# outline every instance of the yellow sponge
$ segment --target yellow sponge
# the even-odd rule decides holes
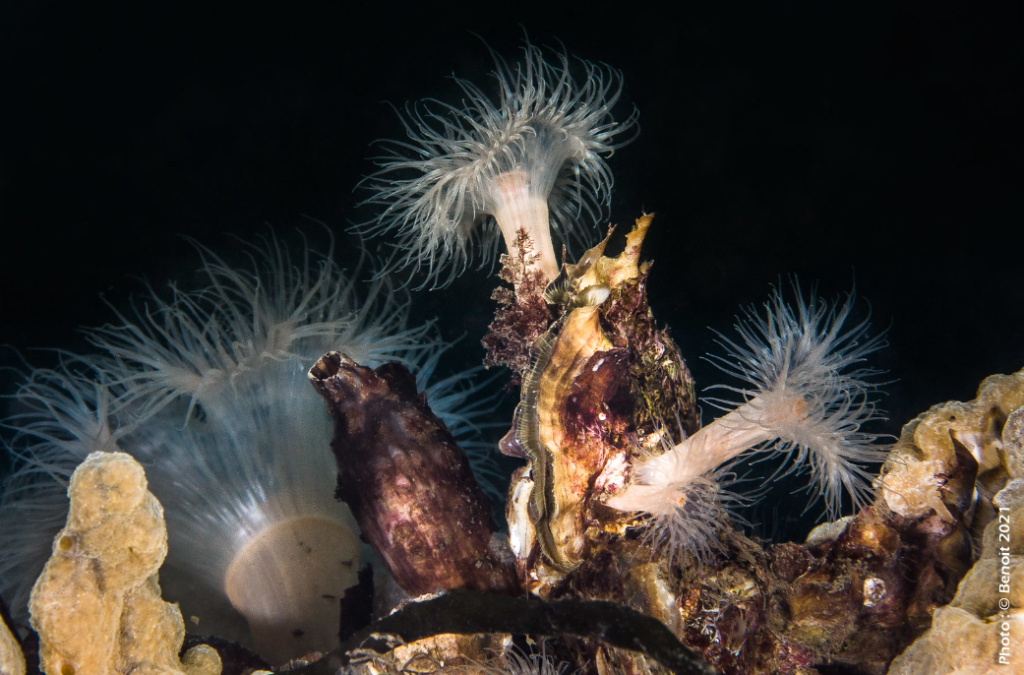
[[[26,669],[25,659],[18,643],[2,619],[0,619],[0,675],[25,675]]]
[[[126,453],[94,452],[74,471],[69,487],[70,509],[65,528],[56,536],[51,557],[34,586],[29,604],[32,624],[40,636],[40,666],[47,675],[104,675],[120,672],[201,675],[219,675],[222,663],[214,650],[204,644],[189,651],[182,662],[177,658],[184,639],[184,624],[178,606],[162,601],[157,574],[167,552],[167,534],[161,505],[148,490],[144,469]]]

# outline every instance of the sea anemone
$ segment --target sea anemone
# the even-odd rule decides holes
[[[648,455],[648,460],[639,465],[644,469],[643,484],[636,482],[610,500],[609,504],[618,510],[644,513],[646,517],[644,537],[648,546],[655,551],[665,551],[671,561],[679,551],[686,550],[705,560],[724,548],[718,534],[729,521],[746,522],[738,513],[738,508],[754,500],[752,495],[743,495],[733,490],[733,486],[740,482],[727,463],[705,474],[694,476],[675,463],[684,461],[684,456],[673,453],[677,440],[687,438],[681,423],[677,418],[674,435],[663,423],[654,445],[660,452]],[[652,461],[662,457],[666,458],[659,462]]]
[[[515,648],[507,650],[503,656],[495,662],[482,664],[478,672],[484,675],[565,675],[570,666],[567,662],[556,663],[553,657],[546,653],[546,646],[543,642],[541,653],[526,653]]]
[[[355,582],[359,561],[358,530],[347,507],[334,499],[336,467],[330,448],[333,427],[321,400],[308,382],[307,370],[326,350],[341,350],[368,367],[395,360],[417,371],[418,386],[457,438],[471,432],[474,408],[463,403],[477,391],[465,375],[427,386],[440,352],[447,348],[430,325],[407,327],[407,297],[380,278],[367,287],[364,299],[357,298],[357,286],[329,258],[304,250],[299,263],[272,237],[255,253],[251,271],[234,269],[200,246],[208,287],[190,293],[172,287],[168,300],[155,294],[119,323],[87,332],[101,354],[64,358],[57,369],[31,372],[14,397],[21,411],[5,422],[14,433],[9,445],[21,461],[0,507],[0,585],[16,614],[23,614],[29,587],[48,556],[52,535],[62,527],[68,503],[63,493],[73,468],[93,450],[121,450],[134,455],[146,468],[150,488],[165,507],[170,549],[163,574],[165,586],[200,590],[179,596],[185,615],[202,619],[216,612],[191,604],[206,596],[228,600],[245,618],[263,657],[276,663],[337,642],[340,597]]]
[[[540,641],[541,652],[526,652],[513,645],[508,646],[501,655],[486,661],[475,661],[471,659],[469,663],[452,666],[445,666],[429,656],[424,655],[425,666],[432,668],[433,672],[445,675],[568,675],[576,675],[580,669],[569,670],[570,664],[564,661],[556,662],[553,656],[547,653],[547,645],[545,641]],[[411,664],[406,664],[403,670],[412,671]]]
[[[647,545],[656,551],[665,551],[671,562],[681,550],[690,551],[701,559],[709,559],[713,553],[724,550],[718,534],[726,524],[738,517],[732,509],[745,501],[743,497],[726,489],[723,484],[726,472],[715,472],[714,474],[698,476],[680,481],[670,477],[647,476],[652,485],[634,485],[622,495],[609,501],[618,510],[644,512],[648,517],[645,536]]]
[[[546,61],[540,48],[526,42],[523,61],[513,67],[494,54],[497,103],[467,79],[454,78],[467,99],[460,108],[431,99],[407,107],[403,120],[408,140],[382,142],[388,153],[378,159],[381,168],[362,183],[374,193],[366,202],[385,207],[378,220],[362,228],[369,233],[388,233],[398,250],[397,265],[427,272],[425,284],[445,285],[464,270],[479,246],[483,265],[494,259],[500,230],[510,254],[516,255],[519,231],[526,233],[534,249],[527,262],[542,274],[545,283],[558,276],[559,264],[552,240],[551,228],[563,241],[577,235],[583,219],[594,223],[610,203],[612,176],[605,159],[628,141],[621,134],[635,125],[636,113],[617,124],[610,113],[621,93],[621,74],[613,69],[579,60],[580,81],[573,77],[569,56],[553,51],[554,63]]]
[[[738,342],[718,334],[727,355],[710,357],[719,368],[742,381],[742,386],[716,385],[741,396],[741,401],[710,399],[714,405],[730,411],[663,454],[639,462],[633,469],[633,483],[607,503],[618,510],[643,512],[678,522],[669,529],[683,531],[693,522],[684,508],[691,500],[675,505],[678,495],[688,495],[745,452],[754,449],[784,457],[783,474],[810,468],[813,497],[824,496],[830,518],[837,516],[845,491],[857,509],[865,503],[873,476],[866,466],[883,460],[886,454],[873,444],[877,436],[859,430],[864,423],[880,419],[873,396],[878,387],[868,381],[879,372],[860,366],[865,356],[883,346],[883,334],[868,338],[868,320],[843,328],[855,302],[852,292],[841,306],[819,300],[813,292],[806,303],[794,281],[797,298],[795,310],[785,303],[780,288],[775,288],[762,316],[753,308],[746,308],[736,326],[740,338]],[[685,535],[672,534],[674,540],[685,541]],[[697,532],[696,539],[707,538]]]

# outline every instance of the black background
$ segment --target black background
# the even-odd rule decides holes
[[[287,240],[297,226],[326,241],[313,219],[326,223],[350,262],[359,256],[346,225],[369,218],[352,186],[370,170],[373,139],[401,136],[401,127],[389,106],[428,96],[458,101],[452,72],[486,86],[490,60],[476,33],[509,59],[517,58],[524,29],[537,44],[564,44],[569,53],[621,69],[626,79],[621,116],[637,105],[643,133],[610,160],[616,179],[611,220],[625,227],[644,210],[658,213],[644,253],[655,261],[649,297],[658,319],[670,325],[701,386],[723,379],[699,357],[714,348],[710,326],[728,332],[740,305],[763,302],[772,284],[793,275],[832,298],[855,286],[879,329],[889,326],[889,346],[875,362],[897,380],[887,387],[888,434],[929,406],[948,399],[970,399],[983,377],[1024,367],[1021,164],[1022,24],[1019,14],[956,3],[700,3],[715,6],[652,12],[635,3],[417,3],[344,3],[276,6],[38,2],[7,2],[0,13],[0,341],[4,365],[16,365],[18,352],[37,365],[52,363],[54,354],[34,348],[88,349],[76,327],[101,324],[113,316],[102,300],[123,308],[145,278],[159,288],[166,280],[193,281],[198,256],[181,235],[189,235],[232,258],[241,247],[229,234],[250,240],[272,227]],[[449,289],[416,294],[414,313],[421,319],[437,317],[446,338],[464,336],[446,366],[469,367],[483,359],[479,341],[491,316],[494,279],[470,270]]]

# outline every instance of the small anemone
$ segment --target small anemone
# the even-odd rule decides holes
[[[665,457],[664,461],[654,463],[655,455],[638,465],[634,484],[627,490],[608,499],[607,505],[619,510],[645,513],[644,541],[654,551],[665,551],[671,564],[680,551],[686,550],[703,560],[709,560],[713,554],[724,550],[724,543],[718,533],[730,522],[746,523],[736,510],[753,500],[753,496],[739,494],[731,488],[740,481],[727,465],[707,474],[691,475],[675,464],[686,460],[683,456],[672,452],[676,444],[669,432],[664,430],[660,438],[660,454],[655,457]],[[686,437],[680,423],[677,432],[678,440]]]
[[[596,223],[610,203],[612,175],[605,159],[628,141],[621,134],[635,125],[636,112],[622,122],[614,122],[611,112],[621,93],[621,74],[613,69],[578,59],[580,79],[574,77],[568,55],[553,51],[553,62],[545,59],[541,48],[526,42],[523,61],[512,67],[492,51],[498,94],[496,102],[470,81],[454,78],[466,98],[461,108],[431,99],[407,106],[402,120],[406,131],[406,141],[382,141],[387,153],[377,158],[380,168],[361,183],[373,193],[365,202],[385,207],[378,220],[360,228],[370,234],[388,234],[397,250],[394,265],[427,273],[423,285],[445,286],[461,273],[480,250],[482,266],[494,261],[501,232],[509,252],[513,254],[519,230],[527,232],[537,254],[536,264],[549,282],[559,272],[550,230],[566,242],[580,236],[581,221]]]
[[[684,534],[692,531],[697,542],[703,541],[700,518],[716,515],[714,477],[750,450],[783,457],[783,467],[764,483],[769,484],[780,474],[810,469],[813,498],[824,497],[830,521],[838,517],[844,491],[858,509],[867,501],[873,476],[867,466],[882,461],[887,453],[874,444],[877,436],[860,430],[863,424],[880,418],[873,398],[878,386],[870,381],[879,372],[862,366],[865,356],[884,346],[884,336],[867,337],[867,319],[850,327],[844,326],[855,300],[852,293],[842,305],[819,301],[813,293],[807,302],[794,281],[797,298],[795,309],[787,305],[779,289],[774,289],[763,316],[751,307],[737,325],[740,342],[719,335],[727,354],[710,358],[724,371],[740,379],[745,386],[716,386],[738,394],[741,400],[708,399],[727,413],[662,454],[640,460],[634,465],[632,483],[608,500],[608,505],[620,510],[646,513],[669,524],[665,530],[673,543],[693,543]],[[680,524],[673,529],[672,518]]]
[[[502,655],[487,661],[449,667],[444,667],[430,659],[438,668],[435,672],[451,675],[568,675],[576,675],[580,669],[569,671],[570,664],[564,661],[558,662],[547,653],[546,642],[541,642],[541,652],[525,652],[514,646],[507,648]]]
[[[843,303],[822,301],[813,290],[806,301],[794,279],[795,305],[788,306],[779,287],[775,287],[762,315],[754,307],[745,308],[736,326],[740,339],[739,343],[720,334],[718,343],[726,349],[726,356],[709,356],[709,360],[726,373],[742,381],[742,386],[716,385],[709,389],[721,389],[738,394],[742,401],[707,398],[712,405],[737,413],[729,423],[740,430],[760,429],[768,438],[762,450],[784,458],[782,474],[809,470],[812,497],[824,497],[830,519],[838,518],[843,492],[849,495],[856,510],[866,504],[874,476],[867,466],[884,461],[887,453],[876,445],[877,435],[860,430],[864,424],[885,419],[877,408],[878,383],[873,380],[883,372],[863,365],[867,356],[885,346],[885,332],[869,337],[869,317],[849,326],[847,322],[857,297],[851,291]]]

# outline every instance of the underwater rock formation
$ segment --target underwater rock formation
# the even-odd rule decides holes
[[[192,648],[179,660],[185,629],[179,608],[162,600],[156,575],[167,554],[167,535],[161,505],[148,490],[143,467],[127,454],[95,452],[74,471],[69,488],[70,507],[67,524],[54,541],[53,554],[33,588],[29,606],[32,623],[40,638],[40,667],[48,675],[98,675],[117,672],[154,673],[181,673],[185,675],[219,675],[222,666],[215,650],[203,644]]]
[[[515,588],[514,571],[494,546],[489,502],[474,478],[469,463],[444,423],[431,412],[424,395],[418,392],[415,379],[404,366],[389,363],[374,370],[357,364],[341,353],[330,352],[318,361],[309,372],[312,385],[325,398],[336,427],[331,445],[337,458],[338,476],[337,497],[349,504],[364,538],[380,556],[400,587],[412,596],[456,588],[508,591]]]
[[[659,618],[683,643],[701,652],[709,663],[725,673],[814,672],[814,667],[829,665],[855,673],[884,673],[890,661],[930,625],[932,611],[948,603],[972,560],[969,532],[991,519],[992,503],[981,503],[1019,469],[1020,459],[998,435],[1020,433],[1013,411],[1021,405],[1021,375],[987,379],[976,403],[943,405],[909,424],[881,479],[881,497],[854,516],[815,531],[807,544],[785,543],[765,548],[723,523],[715,534],[716,555],[658,549],[644,532],[643,521],[610,511],[600,503],[622,486],[632,458],[654,445],[644,436],[665,433],[665,421],[693,410],[692,386],[665,387],[668,373],[685,372],[682,362],[662,357],[678,353],[668,338],[657,333],[642,293],[648,266],[637,267],[636,253],[650,219],[645,217],[631,235],[626,253],[616,259],[602,257],[604,244],[584,255],[579,266],[568,266],[553,286],[565,291],[552,311],[557,318],[533,345],[529,367],[524,371],[522,398],[512,430],[501,445],[504,452],[527,457],[531,463],[516,473],[509,494],[510,541],[523,587],[543,597],[611,600]],[[577,663],[590,662],[600,672],[650,672],[626,652],[579,642]],[[915,431],[932,450],[921,460],[910,452]],[[625,271],[627,258],[637,271],[619,276],[609,270]],[[926,475],[906,457],[929,463]],[[685,434],[693,434],[697,425],[683,423]],[[664,368],[644,371],[642,365],[654,363]],[[949,425],[961,424],[950,436]]]
[[[888,675],[993,675],[997,673],[1024,671],[1024,576],[1024,479],[1015,478],[991,500],[998,516],[985,529],[980,557],[961,582],[953,599],[949,604],[935,611],[930,628],[891,664]]]

